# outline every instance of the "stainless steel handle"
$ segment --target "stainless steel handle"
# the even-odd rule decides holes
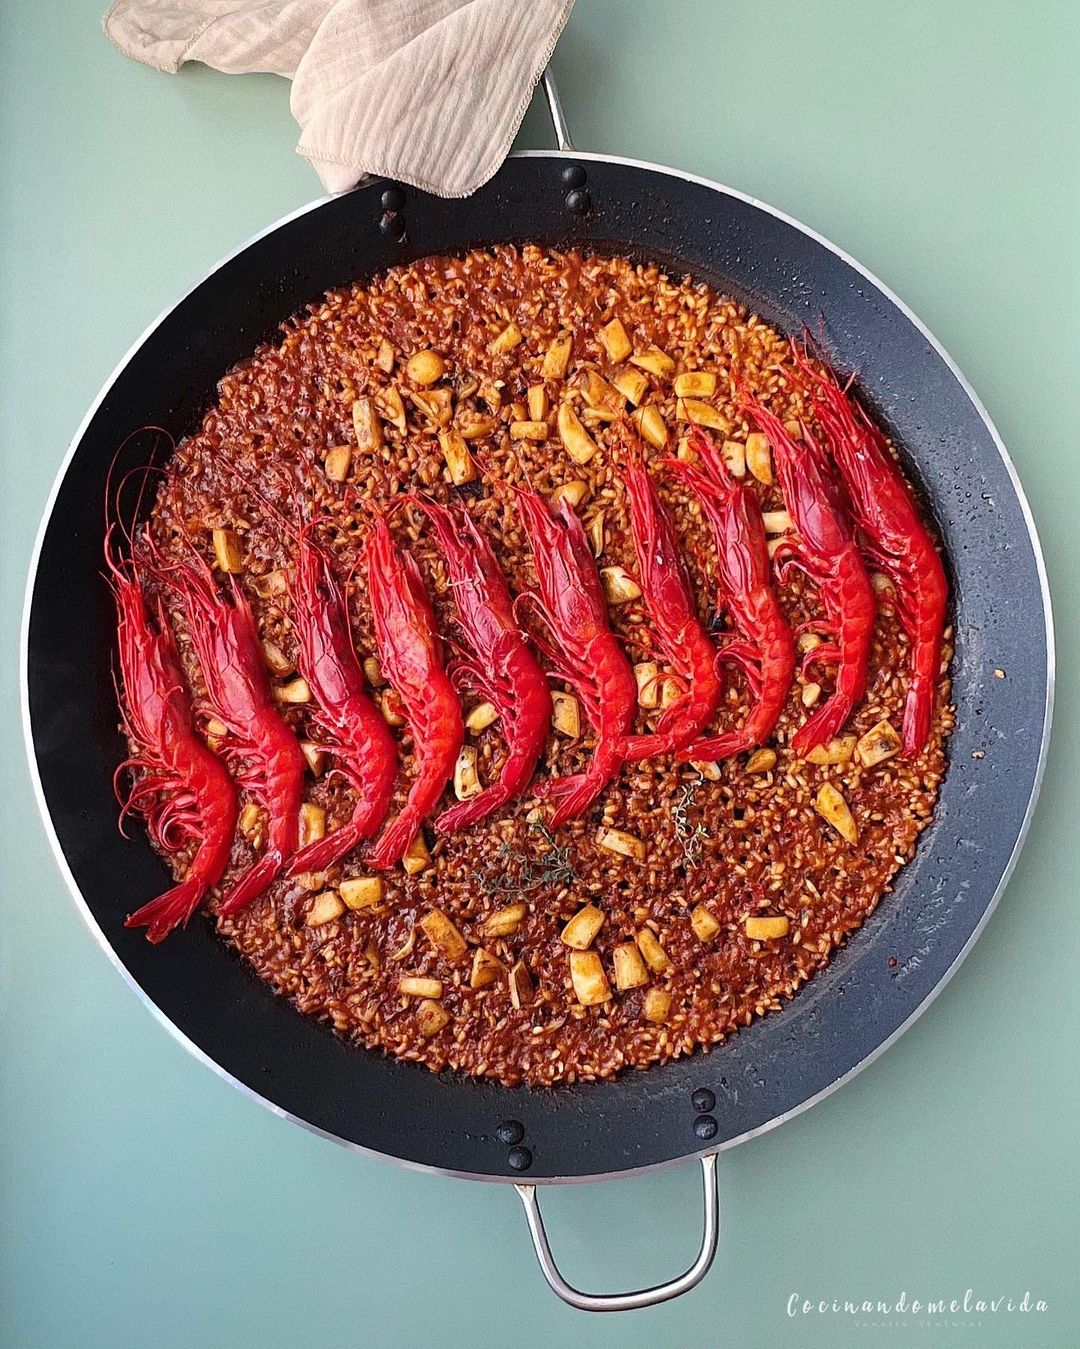
[[[559,93],[549,64],[543,72],[542,83],[550,114],[558,150],[570,152],[574,149]]]
[[[617,1294],[589,1294],[576,1289],[565,1280],[554,1261],[541,1214],[535,1185],[519,1185],[515,1186],[523,1204],[537,1259],[548,1285],[562,1300],[581,1310],[599,1312],[630,1310],[652,1306],[676,1297],[695,1287],[708,1271],[715,1257],[719,1235],[719,1201],[716,1171],[716,1153],[702,1157],[704,1230],[700,1250],[692,1265],[677,1278],[642,1290]]]

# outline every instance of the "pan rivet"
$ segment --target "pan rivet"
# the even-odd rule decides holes
[[[403,191],[397,187],[389,187],[382,194],[380,202],[385,212],[399,212],[405,204],[405,197]]]
[[[496,1136],[499,1141],[507,1145],[518,1145],[524,1137],[525,1133],[524,1127],[519,1121],[510,1119],[500,1124],[496,1130]]]
[[[510,1149],[507,1158],[509,1166],[516,1171],[525,1171],[532,1165],[532,1155],[530,1150],[523,1146],[517,1146]]]
[[[583,189],[575,188],[568,193],[566,199],[566,206],[575,213],[582,214],[591,207],[591,199],[588,192]]]
[[[692,1104],[695,1110],[703,1113],[712,1111],[715,1106],[715,1095],[711,1090],[702,1088],[695,1091],[692,1095]]]
[[[586,170],[580,165],[570,165],[563,169],[562,174],[563,182],[570,188],[580,188],[584,186],[587,178]]]
[[[694,1131],[697,1137],[702,1140],[710,1140],[716,1135],[718,1128],[716,1119],[712,1115],[702,1114],[694,1121]]]
[[[384,235],[399,241],[405,239],[406,227],[403,217],[395,212],[389,210],[384,213],[379,222],[379,228]]]

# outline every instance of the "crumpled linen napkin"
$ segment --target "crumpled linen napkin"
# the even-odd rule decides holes
[[[198,61],[228,73],[270,72],[292,78],[291,109],[302,130],[297,151],[309,159],[329,192],[346,191],[367,174],[392,177],[443,197],[466,197],[494,174],[507,154],[540,77],[572,8],[573,0],[115,0],[102,22],[107,36],[125,56],[173,74],[187,61]]]

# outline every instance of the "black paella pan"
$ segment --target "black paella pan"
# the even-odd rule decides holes
[[[546,1278],[566,1301],[600,1310],[647,1305],[691,1288],[708,1269],[718,1239],[714,1154],[780,1123],[835,1089],[896,1039],[943,986],[984,926],[1016,861],[1038,793],[1050,725],[1054,669],[1050,604],[1037,536],[1015,471],[988,416],[946,353],[901,302],[849,257],[798,223],[732,190],[671,169],[571,150],[553,88],[548,88],[560,150],[514,155],[475,196],[451,202],[378,181],[304,208],[244,245],[153,324],[122,361],[76,433],[48,502],[30,574],[24,628],[24,724],[39,802],[59,864],[86,920],[117,967],[170,1030],[218,1073],[283,1115],[360,1150],[456,1176],[517,1182]],[[784,332],[820,325],[828,354],[840,371],[856,371],[858,394],[900,447],[947,549],[956,639],[952,673],[957,722],[936,814],[891,895],[799,995],[713,1051],[602,1082],[540,1092],[452,1076],[357,1049],[279,999],[199,921],[157,949],[122,919],[163,886],[163,865],[143,836],[126,843],[117,832],[111,773],[122,756],[111,671],[115,617],[101,576],[103,479],[112,455],[133,429],[153,424],[180,437],[196,428],[223,372],[275,333],[280,322],[326,291],[419,256],[511,241],[592,248],[660,263],[740,298]],[[697,1157],[705,1171],[705,1235],[699,1258],[681,1277],[652,1289],[609,1297],[580,1294],[566,1285],[550,1259],[533,1185],[605,1177]],[[124,466],[135,466],[150,437],[129,448]]]

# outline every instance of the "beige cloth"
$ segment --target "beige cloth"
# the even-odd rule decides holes
[[[271,72],[292,78],[291,109],[302,129],[297,151],[311,161],[328,191],[345,191],[367,174],[388,176],[445,197],[467,196],[494,174],[508,152],[534,90],[572,8],[573,0],[115,0],[104,19],[105,33],[124,55],[173,74],[187,61],[198,61],[228,73]]]

